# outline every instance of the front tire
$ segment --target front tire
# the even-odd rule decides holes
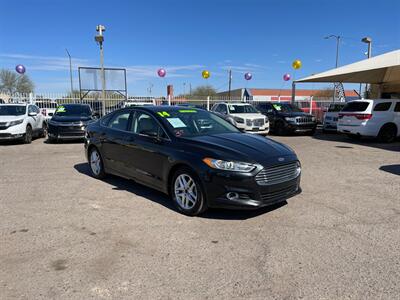
[[[24,143],[26,144],[30,144],[32,141],[32,127],[29,125],[27,125],[25,134],[23,140]]]
[[[97,148],[93,147],[92,147],[89,152],[88,158],[89,160],[89,164],[92,176],[98,179],[102,179],[106,177],[106,173],[105,173],[103,161],[100,153]]]
[[[280,121],[279,121],[275,123],[275,127],[274,130],[276,135],[281,136],[285,135],[286,131],[284,127],[285,127],[284,123]]]
[[[46,138],[47,134],[47,124],[44,122],[43,121],[41,135],[40,137],[42,138]]]
[[[177,209],[184,214],[190,216],[194,216],[198,215],[202,213],[208,208],[206,200],[200,182],[197,175],[190,169],[186,167],[183,167],[176,171],[171,181],[170,190],[170,194]]]

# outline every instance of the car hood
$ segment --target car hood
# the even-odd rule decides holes
[[[187,138],[185,139],[194,146],[202,149],[196,149],[198,152],[213,156],[212,158],[230,160],[242,161],[260,164],[264,166],[269,166],[279,164],[290,161],[297,160],[297,156],[292,149],[285,145],[264,137],[256,135],[241,133],[229,133],[225,134],[220,134]]]
[[[84,116],[58,116],[54,115],[51,120],[58,122],[87,122],[93,120],[92,117]]]
[[[18,116],[0,116],[0,122],[8,122],[17,120],[24,119],[25,115],[20,115]]]
[[[234,116],[247,119],[253,119],[264,118],[265,116],[260,113],[230,113],[231,116]]]

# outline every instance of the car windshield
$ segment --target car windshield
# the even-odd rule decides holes
[[[253,106],[249,105],[242,105],[228,104],[229,112],[230,113],[259,113]]]
[[[339,104],[333,104],[329,106],[328,111],[329,112],[338,112],[342,110],[344,106],[345,105]]]
[[[55,115],[58,116],[90,116],[91,114],[91,110],[89,106],[85,105],[61,105],[57,107]]]
[[[0,106],[0,115],[3,116],[17,116],[24,115],[26,112],[26,106],[20,106],[22,105],[16,106],[12,105],[2,105],[4,106]]]
[[[206,135],[229,133],[239,133],[239,130],[228,122],[214,114],[200,109],[181,109],[177,110],[163,111],[157,113],[161,117],[169,132],[178,137],[190,137]]]
[[[341,110],[344,112],[359,112],[364,111],[368,108],[369,104],[369,102],[363,101],[354,101],[356,102],[351,102],[347,103],[343,109]]]
[[[291,104],[285,103],[274,103],[273,106],[277,111],[285,113],[298,112],[302,112],[302,110],[296,106]]]

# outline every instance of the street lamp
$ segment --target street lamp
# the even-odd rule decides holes
[[[323,38],[326,39],[335,38],[336,40],[336,62],[335,66],[337,69],[338,65],[339,51],[339,47],[341,36],[337,35],[330,35]]]
[[[336,40],[336,61],[335,65],[336,69],[338,67],[339,51],[339,47],[341,36],[337,35],[328,35],[330,36],[326,36],[325,39],[335,38]],[[333,102],[335,102],[336,89],[336,85],[334,84]]]
[[[372,55],[372,38],[370,37],[365,37],[361,39],[361,42],[368,44],[368,49],[367,54],[368,60]],[[365,86],[365,97],[368,98],[368,91],[369,87],[368,82]]]
[[[105,107],[105,79],[104,62],[103,45],[104,39],[103,32],[106,30],[104,25],[98,25],[96,26],[96,30],[99,34],[95,36],[95,41],[99,44],[100,48],[100,65],[101,69],[102,85],[102,96],[103,102],[102,113],[104,116],[106,112]]]
[[[70,83],[71,93],[71,97],[73,97],[73,84],[72,69],[72,65],[71,56],[68,50],[69,49],[65,49],[67,54],[69,58],[69,62],[70,76]]]

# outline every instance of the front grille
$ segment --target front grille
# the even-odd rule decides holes
[[[273,202],[276,200],[283,199],[293,194],[297,191],[298,188],[297,184],[295,185],[293,185],[281,190],[276,191],[269,193],[262,193],[261,196],[261,200],[264,202]]]
[[[313,123],[312,117],[297,117],[296,119],[296,123],[301,124]]]
[[[300,173],[300,169],[297,162],[287,164],[264,169],[256,175],[256,180],[257,184],[262,185],[272,185],[277,184],[295,179]]]
[[[264,119],[256,119],[254,120],[253,121],[253,125],[256,126],[260,127],[264,126]]]
[[[11,137],[11,134],[9,133],[0,133],[0,138],[6,138]]]
[[[7,122],[0,122],[0,130],[3,130],[8,128],[9,126],[8,127]]]

